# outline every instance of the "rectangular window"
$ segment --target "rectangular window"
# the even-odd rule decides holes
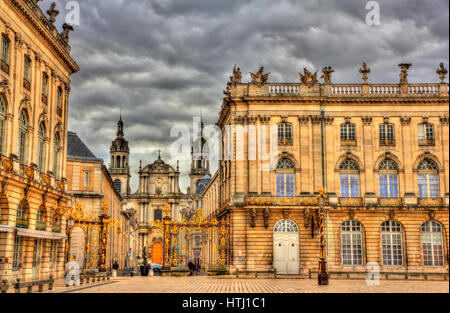
[[[3,145],[4,139],[4,134],[5,124],[5,120],[1,115],[0,118],[0,154],[3,154],[4,152],[4,143]]]
[[[433,124],[425,123],[418,125],[418,137],[419,145],[422,146],[434,145],[434,128]]]
[[[84,187],[89,187],[89,173],[90,172],[86,171],[84,173]]]
[[[18,156],[19,160],[21,163],[25,163],[26,161],[26,134],[24,130],[19,130]]]
[[[396,174],[381,174],[380,173],[379,178],[380,198],[398,198],[398,181],[397,179],[398,175]]]
[[[16,235],[14,239],[14,243],[13,260],[13,265],[12,263],[13,270],[19,270],[20,266],[21,257],[22,249],[22,237]]]
[[[2,63],[4,63],[7,65],[9,65],[9,47],[10,43],[8,39],[4,36],[2,36],[2,44],[1,59]]]
[[[356,129],[354,124],[341,124],[341,144],[344,145],[349,146],[356,145]]]
[[[420,174],[419,176],[418,174],[419,186],[419,198],[438,198],[439,194],[439,190],[438,175],[434,174]]]
[[[277,181],[277,196],[295,196],[295,179],[294,174],[278,174],[276,175]]]
[[[292,125],[290,124],[284,123],[278,125],[278,136],[279,144],[284,145],[291,145],[292,143]]]
[[[390,146],[395,145],[395,140],[394,125],[390,124],[381,124],[379,127],[379,132],[380,146]]]

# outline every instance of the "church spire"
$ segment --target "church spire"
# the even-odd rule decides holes
[[[122,116],[120,112],[120,118],[118,122],[117,136],[119,137],[123,137],[124,135],[124,133],[123,128],[124,124],[122,120]]]

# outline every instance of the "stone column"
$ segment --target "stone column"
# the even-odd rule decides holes
[[[405,179],[404,181],[405,191],[404,200],[406,205],[417,205],[417,198],[414,191],[415,190],[414,185],[413,160],[412,161],[413,149],[413,143],[410,123],[412,118],[404,116],[400,118],[402,126],[401,132],[402,134],[402,145],[403,143],[402,151],[403,149],[404,175]]]
[[[309,155],[310,157],[309,132],[309,116],[299,116],[299,138],[300,136],[299,145],[299,149],[300,153],[299,157],[301,172],[300,171],[302,191],[300,192],[307,192],[312,193],[312,186],[310,180],[312,175],[311,174],[312,169],[310,166],[310,160]]]

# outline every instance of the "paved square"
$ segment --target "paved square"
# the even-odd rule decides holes
[[[415,281],[393,280],[381,280],[379,285],[367,285],[364,280],[330,280],[329,286],[318,286],[316,279],[286,279],[222,278],[214,277],[201,276],[197,277],[122,277],[116,278],[109,282],[96,286],[86,286],[67,288],[61,287],[55,288],[55,292],[100,293],[449,293],[449,281]]]

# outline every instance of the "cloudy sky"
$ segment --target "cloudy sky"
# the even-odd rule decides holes
[[[169,158],[168,147],[175,139],[169,136],[172,125],[192,125],[192,116],[202,114],[206,123],[216,123],[225,85],[235,63],[241,68],[244,80],[249,81],[248,72],[255,72],[263,64],[272,82],[299,82],[298,72],[306,67],[314,71],[331,64],[335,71],[332,81],[342,83],[361,82],[361,75],[357,72],[364,60],[372,70],[368,82],[398,82],[398,63],[407,62],[414,63],[409,72],[409,82],[439,82],[435,71],[441,61],[448,67],[449,53],[449,0],[380,0],[380,26],[366,25],[366,15],[370,12],[365,8],[368,1],[354,0],[156,0],[80,0],[80,24],[71,35],[72,56],[80,66],[80,72],[72,76],[69,129],[78,133],[96,155],[109,163],[109,146],[115,135],[120,108],[125,122],[125,134],[131,147],[132,193],[137,189],[137,171],[140,159],[145,164],[154,161],[160,148],[164,159],[173,165],[177,162]],[[59,16],[55,25],[60,28],[68,12],[65,7],[68,0],[56,0]],[[189,162],[180,164],[184,176],[181,183],[182,191],[188,185]],[[45,0],[39,3],[45,13],[53,0]]]

